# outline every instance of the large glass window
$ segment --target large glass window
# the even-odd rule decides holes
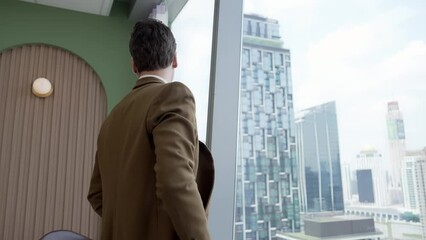
[[[227,64],[239,70],[241,76],[239,90],[231,93],[226,92],[238,79],[229,75],[230,70],[214,72],[222,77],[216,81],[227,82],[214,90],[215,100],[229,106],[235,96],[240,96],[237,120],[231,112],[214,119],[228,132],[239,123],[235,148],[237,161],[235,192],[234,239],[278,239],[278,235],[303,231],[306,217],[318,218],[342,214],[386,217],[375,217],[375,226],[386,238],[390,232],[403,239],[406,233],[421,236],[426,217],[426,207],[411,208],[406,205],[416,198],[420,206],[426,206],[425,194],[411,194],[415,191],[419,192],[424,184],[414,172],[421,172],[418,167],[409,174],[401,172],[402,166],[412,154],[424,159],[426,112],[423,107],[426,103],[426,67],[426,29],[420,23],[426,22],[426,9],[424,0],[415,0],[407,2],[354,0],[337,2],[331,0],[273,1],[245,0],[245,12],[240,30],[242,34],[241,63]],[[188,83],[196,96],[200,135],[203,139],[207,107],[208,74],[200,75],[197,69],[208,69],[210,65],[210,46],[199,47],[209,41],[203,36],[211,36],[211,28],[198,26],[198,21],[203,21],[205,5],[193,10],[189,4],[197,4],[190,1],[172,27],[177,31],[188,32],[178,37],[180,66],[183,72],[176,75],[177,79]],[[372,174],[369,183],[382,191],[373,191],[374,203],[360,202],[356,169],[370,169],[383,174]],[[399,217],[401,207],[419,218],[421,223],[410,223]],[[228,49],[218,41],[223,62],[234,53],[236,47]],[[228,199],[229,191],[222,195],[223,184],[221,176],[214,200]],[[221,138],[215,152],[226,152],[228,138]],[[196,21],[179,22],[185,14],[184,10],[198,16]],[[223,160],[233,156],[226,156],[219,160],[218,174],[226,173]],[[342,165],[347,165],[348,174],[343,174]],[[373,208],[388,209],[383,212],[373,212]],[[379,169],[368,163],[381,162]],[[234,21],[228,21],[221,28],[225,29]],[[231,16],[233,11],[220,10]],[[422,159],[414,165],[422,167]],[[356,156],[365,154],[365,161]],[[209,12],[206,18],[211,19],[213,12]],[[371,154],[372,148],[381,154]],[[220,207],[214,206],[214,210],[220,212]],[[213,129],[213,134],[221,130]]]
[[[175,72],[174,80],[182,82],[190,88],[195,98],[197,110],[197,124],[200,141],[206,142],[207,121],[208,101],[210,77],[211,57],[213,26],[214,0],[207,0],[202,2],[194,1],[188,1],[171,26],[177,43],[177,53],[178,67]]]
[[[426,102],[426,69],[423,65],[426,60],[426,28],[421,27],[420,22],[426,22],[426,6],[424,1],[394,2],[380,0],[373,3],[366,1],[278,1],[270,0],[264,1],[244,0],[243,26],[250,22],[253,34],[243,31],[243,49],[249,48],[251,53],[251,63],[247,62],[247,52],[242,54],[242,66],[251,65],[251,69],[242,74],[240,89],[241,101],[245,101],[247,91],[252,92],[252,106],[250,113],[254,121],[254,131],[249,134],[254,140],[253,162],[244,162],[255,164],[255,172],[245,174],[239,181],[252,184],[257,197],[256,208],[246,211],[236,212],[236,217],[250,223],[239,229],[234,239],[286,239],[277,237],[293,232],[307,233],[304,222],[307,218],[323,220],[325,216],[346,215],[379,216],[383,214],[392,218],[374,218],[376,231],[381,238],[398,235],[403,240],[405,234],[413,234],[420,238],[426,226],[426,207],[409,207],[417,200],[420,206],[426,206],[426,197],[418,195],[425,187],[424,178],[416,177],[414,164],[409,164],[413,155],[426,160],[426,142],[423,137],[426,132],[426,111],[423,106]],[[406,221],[396,214],[402,208],[423,220],[423,225]],[[247,118],[248,108],[239,108],[239,118]],[[248,146],[244,137],[237,140],[241,146]],[[248,76],[252,76],[251,88],[246,87]],[[370,173],[368,179],[357,171]],[[236,196],[243,196],[243,192],[237,190]],[[382,209],[380,213],[371,211],[375,208]],[[412,170],[401,171],[405,165]],[[367,188],[359,191],[354,186]],[[357,155],[366,156],[362,159]]]

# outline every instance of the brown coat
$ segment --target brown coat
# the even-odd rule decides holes
[[[176,82],[166,84],[156,78],[151,77],[139,79],[134,88],[112,111],[103,124],[98,139],[96,159],[89,191],[88,199],[94,209],[102,218],[101,236],[102,240],[193,240],[209,240],[206,209],[212,189],[213,179],[213,162],[207,148],[198,142],[195,114],[195,104],[193,96],[189,89],[183,84]]]

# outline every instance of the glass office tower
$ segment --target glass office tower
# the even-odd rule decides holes
[[[300,166],[301,206],[301,212],[308,213],[333,212],[344,212],[344,206],[342,184],[340,162],[339,146],[337,122],[335,102],[329,102],[301,111],[298,115],[296,122],[297,136],[297,153]]]
[[[294,115],[292,93],[290,52],[282,47],[283,43],[279,34],[279,28],[278,21],[254,15],[244,15],[244,29],[241,69],[240,104],[239,156],[237,161],[235,235],[235,240],[264,240],[275,239],[276,231],[300,231],[298,170],[296,156]]]

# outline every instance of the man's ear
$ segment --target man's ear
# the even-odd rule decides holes
[[[134,62],[133,58],[131,58],[131,66],[133,73],[137,75],[139,72]]]
[[[172,65],[173,68],[177,68],[178,64],[176,54],[173,58]]]

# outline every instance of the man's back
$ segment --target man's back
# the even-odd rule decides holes
[[[191,92],[181,83],[170,83],[166,84],[154,77],[147,77],[139,80],[132,92],[123,99],[113,110],[103,124],[99,135],[95,169],[88,198],[94,208],[102,217],[102,239],[144,239],[148,240],[191,239],[209,239],[206,216],[195,182],[198,166],[198,141],[195,116],[195,103]]]

